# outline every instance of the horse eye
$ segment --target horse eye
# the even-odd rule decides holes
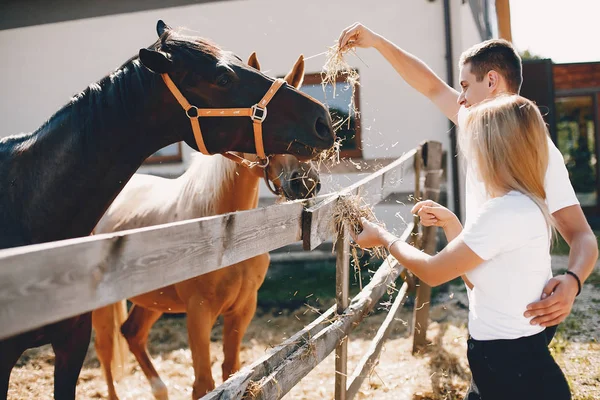
[[[225,87],[229,85],[231,81],[231,78],[226,74],[222,74],[217,78],[216,83],[218,86]]]

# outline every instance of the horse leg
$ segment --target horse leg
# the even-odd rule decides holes
[[[95,345],[97,356],[102,366],[108,390],[108,400],[118,400],[114,384],[114,381],[119,379],[122,375],[127,354],[127,346],[123,337],[120,332],[120,328],[126,318],[126,306],[125,301],[113,304],[97,309],[92,312],[92,324],[96,333],[95,338]],[[112,366],[118,362],[121,366]],[[112,370],[116,370],[114,374]]]
[[[227,380],[230,375],[238,371],[241,366],[240,359],[241,341],[255,313],[257,304],[257,293],[256,291],[251,295],[246,298],[243,306],[231,312],[224,315],[223,341],[224,361],[222,365],[223,381]]]
[[[89,312],[73,318],[76,320],[67,322],[69,331],[57,336],[51,342],[55,355],[54,386],[54,396],[56,400],[71,399],[75,399],[76,386],[90,342],[91,336],[91,312]]]
[[[28,347],[23,340],[19,340],[19,336],[0,341],[0,399],[6,400],[8,395],[9,381],[11,372],[14,366],[22,354]]]
[[[211,370],[210,345],[210,334],[213,326],[219,314],[217,310],[212,310],[210,306],[210,302],[200,296],[191,296],[186,303],[188,335],[189,344],[191,351],[195,378],[193,386],[192,399],[198,399],[215,388],[215,384]]]
[[[152,392],[154,396],[157,400],[168,400],[168,394],[167,387],[160,378],[152,362],[147,350],[147,342],[149,333],[151,328],[160,317],[163,312],[150,310],[140,306],[134,305],[131,309],[130,313],[126,321],[121,327],[121,331],[127,341],[130,350],[134,355],[141,367],[151,386]]]

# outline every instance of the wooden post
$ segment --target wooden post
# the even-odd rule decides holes
[[[349,236],[346,227],[342,225],[341,231],[338,234],[336,245],[336,295],[337,315],[342,315],[349,305]],[[339,343],[336,348],[335,367],[335,400],[346,400],[347,370],[347,358],[348,336],[345,336]]]
[[[509,0],[496,0],[495,4],[499,34],[500,39],[505,39],[510,42],[512,42],[511,17],[510,19],[510,4]]]
[[[422,145],[421,151],[425,169],[424,199],[428,199],[439,202],[440,184],[442,172],[441,166],[442,156],[442,148],[441,143],[433,141],[428,141]],[[419,281],[415,299],[415,305],[413,317],[413,327],[414,331],[413,344],[413,353],[417,352],[420,346],[427,345],[426,334],[428,323],[431,293],[431,287],[427,285],[423,282]],[[437,227],[423,227],[423,233],[421,247],[427,254],[433,255],[436,251],[437,239]]]
[[[415,183],[414,198],[415,204],[422,199],[421,186],[420,182],[421,174],[421,170],[423,166],[422,146],[418,146],[414,161],[414,169]],[[421,238],[419,232],[419,219],[418,215],[414,214],[413,217],[413,229],[409,243],[415,247],[421,249]]]

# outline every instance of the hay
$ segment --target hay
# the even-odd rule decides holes
[[[362,232],[361,218],[365,218],[370,221],[379,223],[373,211],[372,207],[366,204],[363,199],[355,195],[343,196],[339,198],[334,208],[333,215],[333,231],[336,237],[342,230],[345,227],[350,234],[356,237]],[[362,250],[355,243],[351,243],[351,249],[352,261],[354,265],[355,271],[360,277],[360,267],[358,250]],[[373,256],[383,259],[387,258],[387,250],[382,245],[365,250]],[[362,279],[359,278],[360,285],[362,290]]]
[[[349,115],[347,119],[349,130],[352,113],[358,118],[358,111],[355,102],[355,98],[356,86],[359,85],[359,73],[354,69],[345,61],[344,56],[348,51],[353,51],[353,48],[346,48],[340,49],[337,44],[328,48],[327,54],[327,58],[321,74],[323,91],[325,92],[326,86],[330,84],[333,88],[333,96],[335,99],[336,89],[336,79],[341,75],[352,88],[352,94],[349,106]],[[338,127],[347,121],[342,121],[335,126]]]
[[[262,386],[263,382],[268,378],[264,376],[261,380],[257,381],[250,381],[248,385],[245,393],[242,399],[253,399],[257,398],[260,394],[262,390]]]
[[[322,151],[314,161],[317,171],[321,171],[321,167],[324,166],[329,170],[334,166],[340,163],[340,156],[341,140],[339,139],[335,140],[333,146],[328,149]]]

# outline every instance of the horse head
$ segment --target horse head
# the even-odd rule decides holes
[[[285,154],[279,154],[271,157],[268,165],[265,169],[265,181],[270,188],[270,184],[268,181],[272,182],[275,188],[271,190],[277,194],[283,195],[286,199],[291,200],[311,198],[316,196],[320,189],[321,185],[318,171],[310,161],[306,162],[298,160],[296,157]],[[303,81],[305,68],[304,61],[302,54],[298,59],[290,72],[286,75],[284,79],[288,85],[296,88],[300,87]],[[248,60],[248,65],[260,71],[260,64],[255,53],[253,53]]]
[[[242,62],[240,58],[228,51],[223,50],[205,39],[184,35],[180,30],[172,29],[160,20],[157,25],[158,40],[151,47],[139,50],[139,62],[154,74],[161,74],[164,80],[169,78],[189,105],[184,106],[175,94],[165,90],[160,113],[171,112],[172,132],[185,132],[183,140],[194,149],[203,150],[189,125],[198,111],[210,114],[210,108],[218,112],[229,109],[232,114],[237,109],[248,109],[257,104],[273,88],[274,80]],[[291,85],[283,84],[276,92],[264,111],[260,109],[259,118],[264,118],[262,125],[262,140],[266,154],[293,154],[304,159],[312,158],[320,151],[331,147],[335,139],[330,116],[323,104],[302,93]],[[229,150],[260,154],[253,130],[252,118],[225,118],[199,113],[199,120],[201,126],[203,143],[208,153],[222,153]]]

